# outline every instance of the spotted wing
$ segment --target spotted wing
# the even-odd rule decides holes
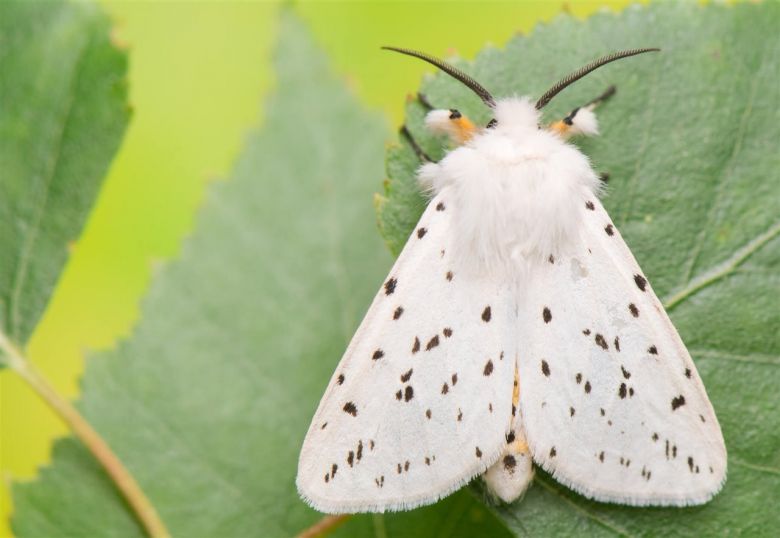
[[[519,307],[519,331],[520,404],[534,461],[552,474],[559,481],[585,495],[598,500],[635,505],[687,505],[704,503],[720,490],[726,474],[726,451],[718,422],[692,359],[643,273],[601,204],[595,199],[586,203],[581,241],[574,255],[553,259],[535,272]]]
[[[300,456],[297,483],[301,496],[319,511],[334,513],[406,509],[438,500],[482,472],[499,458],[510,423],[515,358],[516,326],[514,298],[504,284],[486,278],[469,278],[458,272],[450,257],[452,208],[448,204],[448,189],[444,189],[430,204],[374,300],[329,383],[306,436]]]

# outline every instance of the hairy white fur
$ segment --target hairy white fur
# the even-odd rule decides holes
[[[592,136],[598,134],[598,122],[594,113],[591,107],[583,107],[578,110],[573,119],[570,128],[570,135],[585,135]]]
[[[528,99],[512,98],[498,102],[495,113],[498,122],[495,128],[483,130],[464,145],[452,151],[438,163],[424,165],[419,172],[420,185],[437,193],[446,187],[452,187],[453,201],[457,206],[459,217],[454,223],[455,255],[476,274],[489,270],[501,278],[526,273],[528,264],[562,254],[570,247],[570,240],[581,226],[581,206],[598,191],[599,182],[586,157],[556,134],[539,128],[539,114]]]
[[[457,126],[451,118],[452,111],[444,109],[436,109],[428,112],[425,118],[425,125],[432,133],[448,135],[452,140],[457,140],[459,136],[459,132]]]

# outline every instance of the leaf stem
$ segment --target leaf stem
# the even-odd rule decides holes
[[[151,538],[170,538],[170,534],[155,509],[134,478],[105,441],[76,409],[71,403],[58,394],[55,390],[34,366],[7,337],[4,333],[0,330],[0,349],[6,356],[8,366],[23,378],[29,385],[55,412],[69,427],[99,462],[123,496]]]
[[[315,538],[331,531],[346,521],[351,516],[348,514],[343,514],[341,515],[329,515],[322,518],[313,525],[299,533],[296,538]]]

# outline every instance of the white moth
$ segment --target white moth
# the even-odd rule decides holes
[[[493,111],[495,121],[478,130],[456,111],[431,110],[427,127],[463,143],[437,163],[424,163],[419,172],[420,183],[434,195],[341,360],[316,411],[301,450],[297,480],[300,495],[317,510],[330,513],[401,510],[435,502],[481,474],[495,496],[509,503],[522,495],[533,478],[532,461],[568,487],[592,499],[631,505],[692,505],[707,502],[722,488],[726,474],[726,451],[720,427],[691,357],[633,256],[598,199],[600,182],[583,153],[565,141],[570,134],[596,134],[595,100],[549,127],[540,127],[540,109],[564,87],[607,62],[655,49],[629,50],[599,59],[556,84],[535,105],[525,97],[496,100],[476,81],[442,61],[412,50],[392,49],[433,63],[474,90]]]

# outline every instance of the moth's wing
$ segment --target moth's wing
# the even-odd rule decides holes
[[[704,503],[721,489],[726,473],[726,450],[718,422],[690,355],[635,260],[601,204],[595,198],[585,205],[580,245],[574,254],[553,260],[534,272],[523,301],[519,306],[519,334],[520,404],[534,461],[567,486],[593,499],[633,505],[688,505]]]
[[[495,280],[468,278],[454,268],[450,257],[452,208],[448,204],[448,189],[444,189],[429,205],[377,295],[333,375],[310,426],[300,454],[297,483],[301,496],[319,511],[334,513],[407,509],[438,500],[482,472],[499,458],[510,425],[515,355],[516,312],[514,298],[505,285]]]

